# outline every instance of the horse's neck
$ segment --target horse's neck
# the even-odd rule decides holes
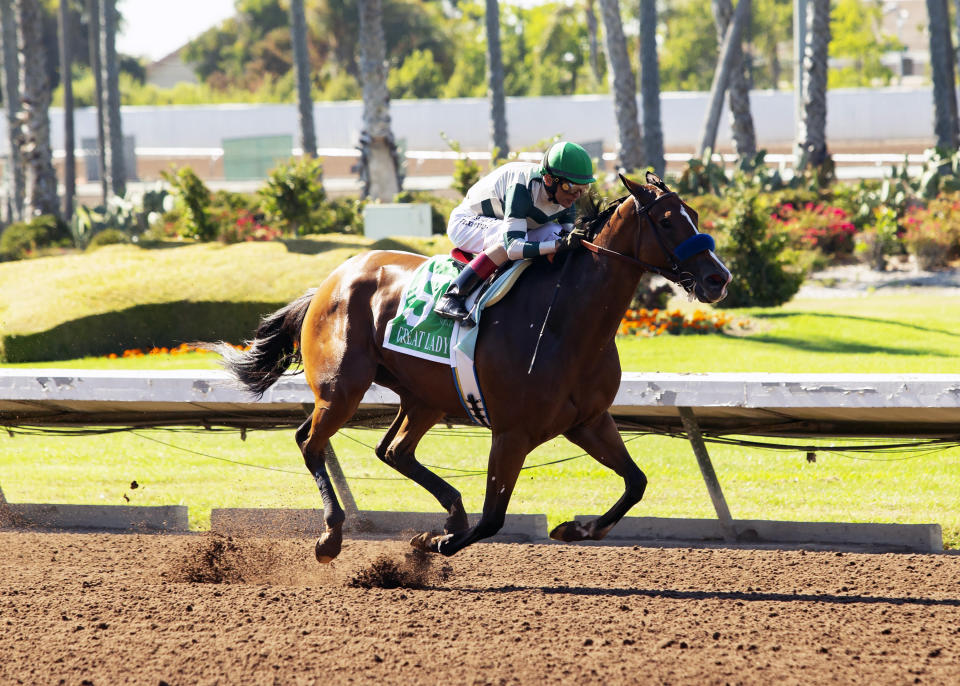
[[[569,256],[575,261],[569,268],[577,274],[572,296],[564,299],[561,315],[581,342],[596,349],[601,344],[613,339],[636,290],[641,274],[640,269],[612,258],[600,256],[584,251]]]
[[[576,262],[570,266],[578,274],[577,285],[578,297],[568,299],[568,312],[579,333],[583,336],[589,330],[591,338],[607,340],[614,338],[624,314],[633,298],[642,273],[641,268],[612,257],[581,251],[570,255]],[[595,239],[596,244],[623,255],[632,256],[636,250],[635,233],[630,230],[630,218],[617,221],[618,229],[607,225],[598,234]],[[618,208],[617,213],[634,211],[632,198]]]

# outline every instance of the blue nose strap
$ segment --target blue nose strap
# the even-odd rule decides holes
[[[675,255],[678,262],[683,262],[701,252],[715,250],[715,241],[709,234],[699,233],[685,240],[675,248]]]

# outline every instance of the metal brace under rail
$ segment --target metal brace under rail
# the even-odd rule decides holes
[[[722,490],[703,440],[699,425],[691,408],[687,407],[677,407],[685,431],[691,444],[709,494],[718,517],[723,537],[726,542],[736,542],[737,534],[730,511],[724,497]]]

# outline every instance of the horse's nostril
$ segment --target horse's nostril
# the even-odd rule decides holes
[[[711,286],[718,287],[726,284],[726,280],[719,273],[714,273],[707,276],[706,281]]]

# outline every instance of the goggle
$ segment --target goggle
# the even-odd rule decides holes
[[[589,187],[589,184],[577,184],[565,179],[558,179],[558,188],[569,194],[578,193],[585,193]]]

